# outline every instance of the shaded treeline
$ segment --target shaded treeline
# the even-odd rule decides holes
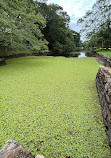
[[[28,50],[40,52],[47,52],[50,50],[55,52],[59,51],[64,52],[62,51],[68,52],[75,51],[77,46],[78,48],[80,45],[80,34],[70,29],[69,28],[70,17],[68,16],[66,12],[64,12],[62,7],[58,5],[54,4],[50,4],[50,5],[46,4],[44,1],[22,0],[10,0],[6,1],[2,0],[0,2],[0,47],[1,51],[6,50]]]

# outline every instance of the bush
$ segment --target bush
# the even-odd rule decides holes
[[[96,52],[94,51],[87,51],[86,54],[87,57],[91,57],[95,56]]]

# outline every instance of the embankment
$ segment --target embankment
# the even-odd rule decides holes
[[[107,67],[111,67],[111,58],[109,58],[103,55],[104,54],[96,53],[95,55],[98,59],[98,61],[102,64]]]
[[[99,53],[96,53],[96,57],[97,57],[99,62],[104,65],[100,67],[96,77],[96,85],[99,98],[100,102],[100,104],[102,108],[103,121],[106,128],[106,132],[108,139],[110,148],[111,146],[111,58],[109,58]]]

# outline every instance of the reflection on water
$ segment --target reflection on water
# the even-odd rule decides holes
[[[80,56],[79,54],[78,58],[86,57],[85,53],[84,52],[80,52]]]
[[[69,52],[63,55],[63,56],[68,57],[76,57],[81,58],[86,57],[88,56],[84,53],[86,52],[77,51],[79,52]],[[59,56],[60,56],[60,55],[59,54]]]

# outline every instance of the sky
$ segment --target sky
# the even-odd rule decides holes
[[[64,11],[66,11],[70,17],[71,19],[70,23],[70,27],[71,29],[76,31],[79,32],[81,28],[80,23],[78,26],[77,24],[77,20],[81,18],[81,17],[85,15],[85,14],[89,9],[90,11],[93,5],[96,1],[97,0],[48,0],[48,4],[53,3],[57,4],[63,7]]]

